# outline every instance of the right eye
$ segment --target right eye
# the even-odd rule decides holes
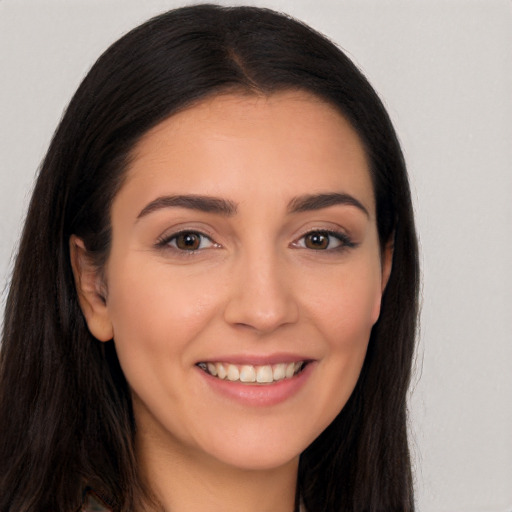
[[[178,250],[183,251],[192,252],[210,248],[217,245],[209,237],[202,233],[194,231],[182,231],[165,237],[157,243],[162,247],[169,246]]]
[[[329,252],[337,251],[338,252],[355,247],[354,242],[344,233],[331,230],[313,230],[307,233],[306,233],[298,240],[292,244],[295,247],[308,249],[316,251]]]

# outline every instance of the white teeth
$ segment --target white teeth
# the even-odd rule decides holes
[[[284,379],[286,376],[286,364],[282,363],[283,364],[277,364],[273,366],[273,380],[276,380],[275,381]]]
[[[245,365],[241,367],[240,374],[240,381],[248,383],[252,382],[256,382],[256,371],[254,366],[249,365]]]
[[[228,364],[227,371],[227,379],[231,381],[238,381],[239,379],[239,370],[237,366],[230,364]]]
[[[256,383],[266,384],[294,377],[304,366],[304,361],[299,362],[281,363],[270,365],[255,366],[251,365],[237,365],[230,363],[215,363],[211,362],[205,363],[198,363],[198,366],[211,375],[223,380],[226,379],[233,382],[239,381],[245,383]]]
[[[266,383],[273,382],[273,374],[272,367],[268,365],[264,365],[266,366],[261,366],[257,368],[256,377],[257,382],[262,383]]]
[[[225,379],[227,375],[227,372],[222,363],[218,363],[214,366],[216,366],[217,376],[221,379]]]
[[[290,378],[294,375],[295,371],[295,363],[289,363],[286,367],[285,374],[286,378]]]
[[[217,370],[215,364],[211,363],[207,363],[207,369],[210,374],[214,376],[217,376]]]

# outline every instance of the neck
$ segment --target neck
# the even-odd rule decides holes
[[[237,512],[241,510],[245,512],[294,512],[299,457],[277,468],[265,469],[243,469],[231,466],[211,457],[187,449],[163,446],[154,439],[138,439],[138,455],[143,478],[159,504],[158,512]]]

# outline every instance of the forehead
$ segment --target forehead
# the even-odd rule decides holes
[[[224,94],[210,97],[189,108],[169,117],[144,135],[134,148],[124,187],[130,186],[147,195],[167,193],[198,193],[224,196],[241,189],[279,191],[283,196],[307,192],[323,192],[327,189],[347,192],[366,197],[368,211],[373,211],[373,193],[365,151],[357,133],[335,107],[308,93],[300,91],[287,91],[266,96],[251,94]],[[160,187],[174,190],[156,190]]]

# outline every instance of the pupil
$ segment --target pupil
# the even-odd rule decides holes
[[[187,233],[179,236],[177,243],[178,247],[185,249],[193,250],[198,248],[199,244],[199,237],[195,234],[191,233]]]
[[[316,249],[323,249],[327,248],[328,244],[328,238],[325,234],[321,233],[316,233],[309,235],[308,239],[310,243],[310,247]]]

